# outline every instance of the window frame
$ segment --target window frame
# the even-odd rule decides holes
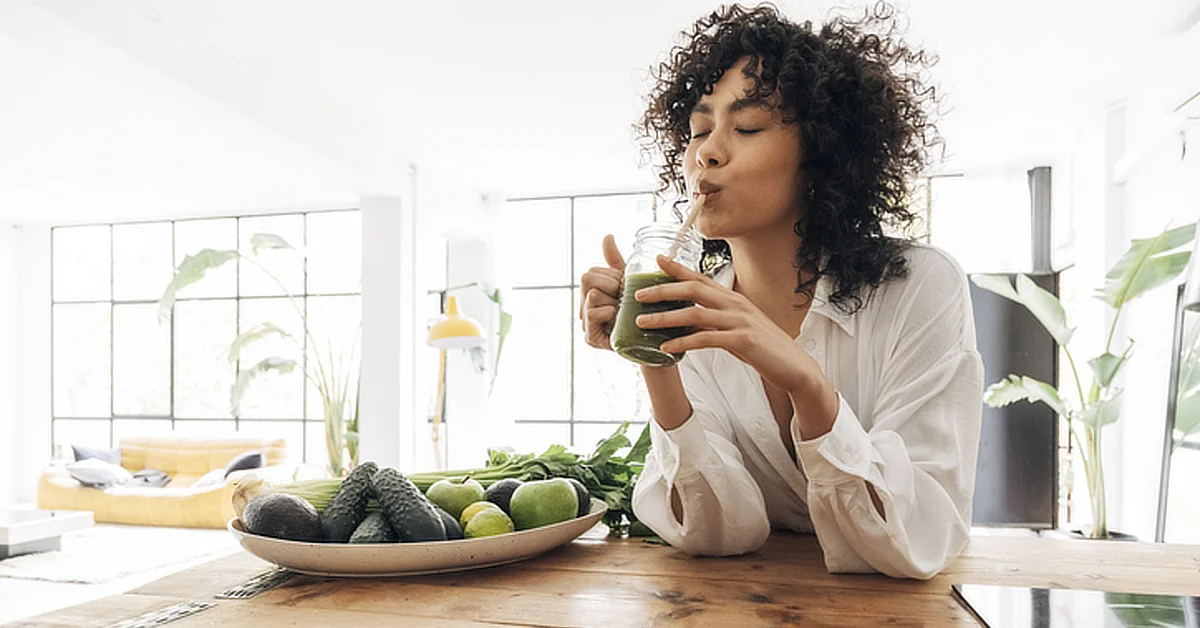
[[[617,427],[622,421],[576,418],[576,370],[577,364],[576,337],[579,332],[574,294],[580,287],[579,280],[582,269],[576,268],[576,223],[577,201],[581,199],[605,199],[630,197],[636,201],[640,197],[653,200],[655,192],[649,189],[593,192],[512,197],[505,199],[505,204],[531,202],[568,201],[568,223],[569,241],[568,250],[570,274],[570,282],[566,284],[547,284],[515,285],[505,289],[512,292],[538,291],[543,292],[563,292],[567,293],[570,336],[566,339],[569,344],[569,381],[568,412],[567,419],[524,419],[513,417],[513,423],[518,426],[529,425],[541,426],[550,425],[566,425],[568,430],[568,447],[577,447],[576,425],[604,425]],[[659,209],[657,204],[651,203],[651,220],[657,220]],[[630,420],[630,425],[640,427],[644,422]]]
[[[116,299],[115,294],[115,228],[134,225],[170,225],[172,272],[177,268],[177,224],[182,223],[224,220],[234,220],[234,243],[242,248],[242,219],[281,218],[300,218],[303,237],[297,248],[303,251],[309,246],[309,216],[361,212],[358,207],[244,214],[221,214],[206,216],[63,224],[50,227],[49,248],[49,371],[50,413],[49,448],[52,457],[56,455],[58,421],[107,423],[109,448],[117,447],[115,427],[117,421],[169,421],[173,433],[179,423],[207,424],[220,423],[229,425],[232,431],[240,432],[243,419],[238,412],[229,417],[176,417],[176,319],[173,315],[169,323],[168,372],[169,413],[165,414],[116,413],[115,340],[115,313],[119,306],[158,304],[158,299]],[[108,416],[81,416],[59,415],[56,407],[55,312],[58,305],[107,305],[109,309],[108,345],[109,349]],[[55,232],[60,229],[72,229],[90,227],[108,227],[109,284],[108,299],[60,300],[55,293],[56,264],[55,259]],[[309,418],[309,382],[302,377],[300,418],[246,418],[247,422],[257,425],[300,426],[300,453],[288,452],[293,458],[308,463],[308,429],[311,424],[321,424],[322,420]],[[240,258],[234,260],[234,288],[232,296],[199,296],[178,298],[176,302],[234,302],[235,338],[242,333],[242,302],[288,298],[280,295],[242,295]],[[309,260],[305,257],[301,259],[302,278],[301,291],[291,296],[301,301],[304,317],[309,317],[309,298],[348,297],[362,299],[361,281],[357,292],[309,292]],[[305,333],[300,361],[303,374],[308,370],[309,339]],[[240,361],[234,368],[235,376],[240,370]]]

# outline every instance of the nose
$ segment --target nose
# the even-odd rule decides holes
[[[725,164],[728,158],[726,149],[720,133],[713,132],[705,137],[695,153],[696,165],[702,169],[709,168],[718,167]]]

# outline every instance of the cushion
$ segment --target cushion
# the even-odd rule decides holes
[[[225,467],[236,455],[252,450],[262,452],[268,466],[282,464],[288,460],[286,441],[282,439],[256,438],[234,433],[232,436],[210,437],[188,434],[181,434],[169,436],[142,436],[121,438],[122,466],[132,471],[145,468],[162,470],[172,477],[172,485],[176,484],[177,477],[181,475],[191,476],[189,484],[213,469]]]
[[[191,484],[190,488],[197,489],[210,488],[214,486],[218,486],[224,484],[226,472],[225,469],[215,469],[200,477],[198,480]]]
[[[120,465],[121,461],[121,453],[120,448],[114,448],[110,449],[89,447],[77,445],[72,445],[75,461],[81,461],[87,459],[98,459],[116,465]]]
[[[166,486],[171,478],[163,471],[152,469],[142,469],[132,474],[132,479],[128,486],[141,486],[154,488],[158,488]]]
[[[132,476],[124,467],[94,458],[90,458],[65,465],[72,477],[86,487],[104,489],[114,486],[124,485],[132,480]]]
[[[223,478],[235,471],[261,468],[265,466],[265,458],[261,452],[256,451],[246,451],[234,457],[224,468],[224,472]]]

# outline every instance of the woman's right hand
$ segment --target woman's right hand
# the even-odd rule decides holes
[[[625,261],[618,249],[612,235],[608,235],[604,238],[602,246],[605,259],[608,267],[593,267],[581,277],[581,291],[580,318],[587,343],[591,346],[612,351],[610,336],[617,315],[625,266]]]

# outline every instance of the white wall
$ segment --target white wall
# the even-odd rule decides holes
[[[931,243],[951,254],[967,273],[998,272],[1027,272],[1032,269],[1030,215],[1027,169],[1036,163],[1027,167],[965,172],[958,176],[934,178],[931,183],[933,196],[930,223]]]
[[[412,379],[402,355],[411,350],[411,337],[404,332],[411,328],[412,298],[404,298],[405,290],[412,287],[410,263],[406,263],[406,255],[411,253],[412,200],[395,197],[369,197],[361,199],[363,259],[362,306],[362,366],[359,428],[361,461],[374,461],[381,465],[396,467],[402,466],[405,423],[412,416],[404,402],[412,396]]]
[[[496,198],[467,183],[454,168],[438,163],[422,164],[418,177],[417,201],[416,286],[416,338],[414,343],[415,415],[412,436],[414,468],[423,470],[436,468],[429,420],[437,389],[438,351],[427,346],[424,341],[428,322],[438,315],[438,297],[427,292],[477,282],[491,285],[494,281],[490,242]],[[488,421],[487,386],[491,374],[476,372],[467,353],[458,349],[447,353],[447,396],[445,414],[447,420],[442,432],[442,460],[445,468],[471,468],[481,466],[496,431]],[[453,291],[462,313],[481,322],[489,339],[486,347],[489,365],[495,348],[493,339],[498,317],[494,304],[477,287]]]
[[[15,501],[18,489],[17,484],[18,456],[20,449],[18,437],[17,392],[17,366],[16,345],[18,336],[16,324],[17,313],[16,284],[16,231],[13,225],[0,223],[0,506]]]
[[[1143,146],[1158,127],[1165,108],[1154,98],[1137,95],[1081,118],[1080,131],[1071,152],[1055,164],[1056,211],[1067,211],[1074,230],[1071,245],[1056,261],[1074,260],[1072,294],[1064,295],[1071,323],[1078,328],[1071,345],[1086,390],[1091,374],[1085,362],[1101,353],[1112,322],[1112,311],[1093,297],[1109,268],[1122,256],[1134,238],[1153,237],[1169,226],[1178,226],[1200,218],[1200,160],[1193,156],[1187,164],[1179,162],[1179,143],[1168,142],[1142,161],[1142,167],[1122,182],[1123,164],[1130,154],[1143,153]],[[1153,539],[1166,403],[1175,294],[1174,283],[1154,290],[1125,306],[1111,347],[1114,354],[1123,351],[1130,336],[1136,341],[1133,357],[1116,384],[1124,388],[1122,419],[1103,430],[1104,458],[1109,528],[1149,539]],[[1074,520],[1074,526],[1090,526],[1091,514],[1083,468],[1075,467]],[[1200,142],[1200,134],[1192,132],[1192,143]]]
[[[1120,424],[1110,431],[1109,438],[1120,443],[1122,451],[1114,470],[1120,474],[1116,484],[1119,519],[1113,524],[1143,538],[1153,539],[1173,336],[1173,314],[1176,302],[1175,283],[1153,291],[1128,305],[1123,316],[1123,331],[1136,339],[1136,361],[1125,372],[1125,411]],[[1123,186],[1128,236],[1149,238],[1169,225],[1176,226],[1196,221],[1200,216],[1200,161],[1193,151],[1184,162],[1179,159],[1179,146],[1165,150]],[[1200,142],[1200,133],[1193,130],[1190,134],[1192,146]],[[1130,111],[1140,117],[1144,113]]]
[[[468,354],[463,351],[452,351],[448,353],[447,371],[448,387],[446,435],[447,441],[446,460],[447,468],[472,468],[480,466],[486,459],[486,448],[498,444],[489,440],[495,436],[490,429],[487,392],[490,379],[490,369],[482,373],[477,372]],[[483,240],[465,238],[452,241],[448,277],[449,286],[453,286],[476,282],[491,284],[494,280],[491,247]],[[485,328],[489,342],[484,346],[487,352],[486,363],[490,365],[494,356],[495,346],[491,340],[495,332],[494,305],[481,290],[472,288],[453,292],[462,313],[479,321]]]
[[[16,231],[15,246],[17,258],[16,325],[18,336],[16,345],[17,367],[17,432],[16,441],[20,448],[16,473],[16,498],[26,503],[36,499],[36,483],[51,454],[50,418],[51,414],[50,372],[51,362],[50,329],[50,228],[45,225],[20,225]]]

